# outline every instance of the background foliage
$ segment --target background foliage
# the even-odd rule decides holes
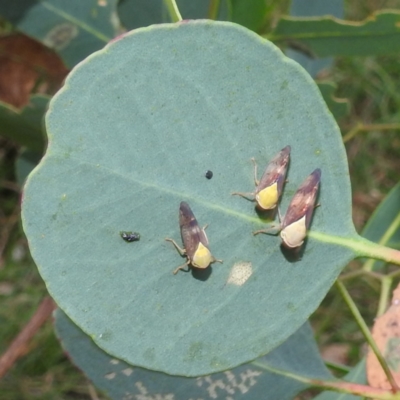
[[[238,0],[227,3],[221,2],[221,8],[213,14],[220,19],[236,21],[276,41],[283,46],[288,46],[306,57],[317,55],[335,55],[332,67],[318,72],[316,78],[332,88],[326,96],[332,103],[333,112],[340,124],[346,145],[351,174],[353,197],[353,218],[357,229],[361,231],[375,209],[398,182],[400,140],[398,136],[400,100],[399,90],[400,60],[387,40],[358,52],[345,52],[346,44],[352,44],[352,38],[345,37],[338,47],[321,44],[323,49],[330,49],[329,53],[319,52],[319,47],[306,42],[310,47],[304,45],[291,28],[317,36],[323,31],[333,30],[337,36],[340,26],[333,26],[331,20],[316,23],[306,22],[290,28],[287,16],[291,11],[289,2],[252,2],[248,16],[243,9],[243,2]],[[0,104],[1,162],[1,209],[0,248],[2,252],[0,275],[0,320],[3,328],[0,332],[0,351],[4,351],[13,338],[24,325],[46,292],[43,284],[29,255],[25,239],[19,224],[19,194],[27,169],[34,164],[43,148],[41,118],[46,101],[45,95],[54,93],[49,85],[34,84],[27,93],[40,93],[24,102],[34,106],[21,111],[8,103]],[[0,383],[1,395],[8,399],[97,398],[94,389],[82,374],[75,369],[64,355],[54,335],[52,326],[48,324],[35,337],[26,357],[20,360]],[[364,340],[338,294],[332,289],[311,319],[322,353],[328,356],[333,347],[335,355],[342,353],[342,358],[333,360],[353,367],[362,357]],[[83,24],[70,17],[60,45],[53,46],[69,68],[117,34],[119,27],[113,21],[107,24],[106,32],[101,32],[103,25],[91,24],[90,14]],[[47,44],[56,37],[50,27],[40,23],[40,10],[47,2],[21,2],[29,8],[29,13],[9,7],[6,13],[0,6],[0,13],[3,17],[1,28],[4,33],[10,33],[16,28]],[[363,278],[350,281],[349,286],[352,296],[368,322],[372,323],[375,316],[381,287],[376,282]],[[400,10],[400,1],[367,1],[363,2],[345,2],[344,15],[346,20],[361,21],[382,9]],[[396,47],[398,13],[380,14],[375,23],[380,23],[393,38]],[[178,2],[184,17],[192,12],[209,14],[209,9],[186,11],[183,0]],[[130,0],[119,3],[108,2],[111,11],[120,11]],[[84,37],[79,39],[74,30],[77,25],[83,28]],[[331,101],[332,92],[337,98],[348,99],[349,109],[344,102]],[[361,262],[355,261],[348,266],[349,271],[359,268]],[[84,11],[75,9],[69,14],[80,17]],[[48,75],[41,69],[40,82],[45,82]],[[34,60],[33,69],[37,71],[38,60]],[[19,76],[27,76],[29,66]],[[29,148],[34,154],[22,150],[22,146]],[[15,125],[17,115],[21,123],[19,127]],[[169,18],[164,10],[160,18]],[[367,236],[371,222],[365,227]],[[396,216],[396,204],[391,209]],[[65,38],[73,38],[65,45]],[[395,240],[390,246],[399,246]],[[128,16],[126,10],[119,15]]]

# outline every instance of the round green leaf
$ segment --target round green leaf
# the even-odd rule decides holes
[[[140,368],[134,368],[120,360],[113,358],[97,347],[59,308],[55,314],[55,324],[56,332],[64,348],[72,362],[99,388],[105,391],[111,399],[128,399],[143,398],[146,394],[148,399],[170,399],[179,400],[212,398],[217,399],[258,400],[263,398],[268,392],[268,400],[288,400],[293,399],[295,395],[309,386],[304,381],[304,377],[312,377],[316,379],[332,379],[332,375],[328,371],[319,355],[317,345],[314,339],[312,329],[308,322],[301,327],[285,342],[269,354],[256,360],[252,363],[241,365],[231,370],[205,377],[197,378],[189,378],[173,376]]]
[[[339,131],[315,84],[303,69],[283,55],[275,46],[242,27],[231,23],[194,21],[188,23],[160,25],[133,31],[86,59],[69,75],[64,87],[51,103],[47,118],[49,147],[44,159],[28,180],[23,201],[23,220],[33,256],[52,296],[71,319],[105,351],[132,364],[177,375],[197,376],[227,369],[261,356],[279,345],[298,329],[318,305],[342,268],[354,255],[352,250],[328,243],[327,234],[356,238],[351,219],[349,179],[346,158]],[[320,206],[316,209],[311,229],[325,235],[309,237],[300,261],[293,262],[282,254],[279,237],[264,235],[253,236],[251,232],[266,225],[254,212],[254,204],[230,193],[234,191],[250,191],[254,188],[251,157],[255,157],[262,168],[282,147],[292,145],[291,164],[281,206],[284,212],[298,186],[318,166],[322,171]],[[201,226],[210,223],[207,233],[214,256],[224,260],[223,264],[214,264],[208,276],[182,272],[171,274],[184,260],[165,238],[172,237],[180,243],[178,212],[180,200],[189,202]],[[140,232],[141,241],[127,243],[120,238],[120,230]],[[206,169],[214,172],[211,181],[205,178]],[[245,273],[240,280],[237,271]]]

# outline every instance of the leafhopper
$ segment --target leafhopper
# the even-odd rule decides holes
[[[280,223],[279,230],[283,245],[288,248],[291,249],[300,247],[304,242],[313,214],[321,177],[321,169],[315,169],[300,186],[291,201],[287,211]],[[253,232],[254,235],[261,233],[270,233],[271,229],[272,228]]]
[[[172,243],[180,254],[187,257],[187,262],[173,271],[174,274],[188,266],[200,269],[206,269],[211,263],[218,262],[222,263],[222,260],[215,259],[209,249],[209,244],[207,236],[205,232],[207,225],[201,229],[189,205],[185,202],[181,202],[179,212],[179,222],[182,240],[184,248],[180,248],[176,242],[172,239],[168,238],[164,239]]]
[[[251,158],[254,165],[254,179],[256,188],[254,192],[248,193],[235,192],[231,195],[238,195],[252,201],[256,201],[258,207],[262,210],[273,210],[277,205],[285,182],[290,156],[291,146],[286,146],[271,160],[267,166],[265,171],[260,180],[257,179],[257,165],[255,159]]]

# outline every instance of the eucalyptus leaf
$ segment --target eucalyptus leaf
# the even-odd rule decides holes
[[[22,1],[1,1],[0,6],[0,15],[14,24],[17,29],[41,42],[59,53],[68,67],[74,66],[84,58],[102,47],[117,34],[118,22],[115,18],[117,0],[100,1],[96,0],[26,0]]]
[[[275,42],[285,42],[298,47],[304,47],[304,52],[310,52],[316,56],[320,57],[344,55],[349,56],[362,56],[396,54],[400,53],[400,11],[385,11],[376,13],[362,22],[345,21],[331,16],[305,18],[295,17],[288,17],[280,19],[274,31],[266,37]]]
[[[266,0],[231,0],[232,4],[232,21],[237,23],[250,29],[255,31],[259,31],[265,23],[267,12],[268,11],[267,4]]]
[[[332,0],[328,2],[322,2],[319,0],[292,0],[290,10],[290,15],[300,17],[323,16],[331,15],[337,18],[344,17],[344,7],[343,0]]]
[[[131,364],[176,375],[197,376],[229,369],[264,355],[280,345],[302,325],[317,307],[343,267],[356,255],[345,242],[359,239],[352,224],[350,189],[347,161],[339,130],[316,85],[305,71],[273,45],[245,28],[228,22],[192,21],[179,24],[167,24],[134,30],[79,64],[67,78],[64,88],[53,98],[47,116],[48,150],[41,163],[28,178],[23,201],[23,222],[32,254],[49,291],[66,314],[105,351]],[[282,147],[292,145],[292,158],[281,206],[285,210],[297,188],[315,168],[322,168],[321,206],[316,209],[311,228],[313,235],[307,240],[301,258],[294,262],[281,251],[280,238],[268,235],[253,236],[252,231],[265,227],[267,223],[254,212],[254,204],[230,193],[254,189],[251,156],[263,167]],[[201,226],[210,223],[207,232],[212,253],[225,261],[206,270],[204,274],[171,272],[184,261],[165,237],[179,241],[178,210],[180,201],[188,201]],[[140,232],[140,241],[127,244],[118,234],[122,230]],[[206,170],[213,170],[213,179],[205,179]]]
[[[185,378],[172,376],[131,366],[123,361],[113,358],[96,346],[61,310],[57,310],[55,317],[56,332],[64,348],[75,365],[87,375],[97,387],[103,390],[113,399],[148,397],[149,398],[184,400],[195,398],[234,399],[257,400],[266,397],[270,400],[290,400],[300,391],[306,389],[307,385],[293,378],[294,375],[315,377],[317,379],[333,379],[320,358],[310,325],[306,323],[284,343],[267,356],[263,357],[255,363],[245,364],[234,369],[208,376],[196,378]],[[288,377],[283,374],[271,372],[260,366],[262,364],[272,369],[277,368],[292,375]]]
[[[31,8],[37,6],[41,0],[26,0],[14,1],[10,0],[8,1],[3,1],[0,5],[0,15],[14,24],[17,24]]]
[[[30,98],[29,104],[20,110],[6,103],[0,102],[0,135],[14,141],[18,144],[26,147],[37,153],[40,153],[44,151],[45,143],[45,136],[43,119],[48,106],[49,98],[48,96],[40,95],[35,95]]]
[[[290,16],[295,17],[314,17],[331,15],[337,18],[344,18],[344,7],[343,0],[332,0],[328,1],[312,0],[292,0],[290,10]],[[333,63],[333,59],[332,57],[320,59],[313,58],[299,51],[288,48],[286,51],[286,55],[296,61],[306,69],[314,79],[323,70],[331,67]]]
[[[342,0],[334,0],[327,2],[322,2],[318,0],[293,0],[291,4],[290,15],[296,17],[310,17],[330,15],[339,18],[344,16],[344,6]],[[345,99],[340,99],[333,97],[337,86],[332,82],[325,81],[318,82],[318,86],[328,107],[334,116],[336,120],[339,120],[349,113],[349,102]],[[334,59],[330,57],[317,59],[309,56],[307,54],[288,48],[286,51],[286,55],[296,61],[305,68],[310,75],[315,79],[321,71],[330,67]]]

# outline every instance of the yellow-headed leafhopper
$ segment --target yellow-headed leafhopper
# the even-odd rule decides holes
[[[181,255],[187,257],[187,262],[173,271],[174,274],[188,265],[190,265],[195,268],[204,269],[208,267],[211,263],[218,262],[222,263],[222,260],[215,259],[208,248],[209,244],[205,231],[206,226],[202,229],[200,228],[196,219],[189,205],[185,202],[181,202],[179,212],[179,221],[182,240],[185,249],[180,248],[174,240],[169,238],[164,240],[172,242],[175,247]]]
[[[298,248],[303,244],[313,215],[321,177],[321,169],[316,169],[305,180],[298,189],[290,203],[287,211],[280,224],[280,234],[284,246],[288,248]],[[259,233],[269,233],[270,229],[266,229],[264,230],[260,230],[253,233],[255,235]]]
[[[252,158],[254,165],[254,179],[256,187],[255,191],[251,193],[234,192],[232,195],[238,195],[253,201],[256,201],[258,207],[263,210],[270,210],[276,207],[282,192],[286,177],[287,170],[289,162],[291,148],[290,146],[286,146],[271,160],[259,182],[257,178],[257,165],[254,158]],[[254,195],[254,199],[248,197]]]

